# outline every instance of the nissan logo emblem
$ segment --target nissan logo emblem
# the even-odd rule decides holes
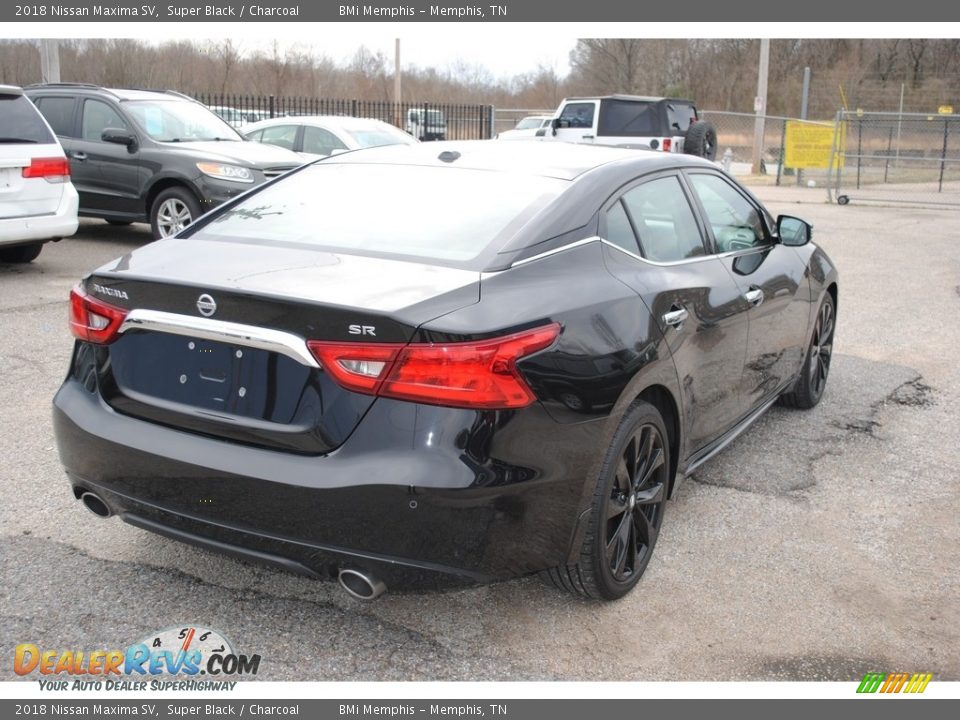
[[[217,304],[211,295],[205,293],[200,296],[197,301],[196,306],[201,315],[208,317],[212,316],[217,311]]]

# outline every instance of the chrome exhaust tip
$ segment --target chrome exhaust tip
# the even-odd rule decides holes
[[[80,497],[81,501],[88,510],[99,517],[107,518],[113,515],[112,511],[105,501],[97,495],[88,491],[82,493]]]
[[[338,582],[345,591],[354,598],[365,601],[372,601],[384,593],[387,589],[385,584],[379,579],[360,570],[347,568],[339,570],[338,577]]]

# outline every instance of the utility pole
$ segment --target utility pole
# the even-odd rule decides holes
[[[769,60],[769,39],[761,39],[757,92],[754,105],[756,115],[754,136],[752,174],[760,174],[762,159],[766,109]]]
[[[395,106],[395,124],[399,127],[403,127],[402,117],[401,102],[402,95],[401,90],[401,62],[400,45],[401,41],[398,37],[395,41],[395,66],[394,89],[393,98]]]
[[[39,45],[41,64],[41,78],[43,83],[56,83],[60,81],[59,41],[56,39],[42,39],[38,41]]]
[[[811,68],[808,66],[804,68],[802,88],[800,115],[800,120],[806,120],[808,117],[809,95],[811,79]],[[797,186],[801,186],[802,180],[802,169],[798,168],[796,172],[796,182]]]

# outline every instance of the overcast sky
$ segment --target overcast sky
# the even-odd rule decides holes
[[[534,71],[541,65],[552,68],[563,77],[569,72],[569,53],[579,37],[931,37],[955,36],[955,27],[932,23],[759,23],[491,23],[149,23],[71,23],[13,23],[0,30],[0,37],[131,37],[158,41],[188,38],[199,40],[233,38],[244,51],[268,50],[276,37],[283,46],[299,45],[344,64],[361,45],[383,52],[392,61],[396,36],[402,39],[402,64],[445,69],[461,62],[484,67],[497,79]]]

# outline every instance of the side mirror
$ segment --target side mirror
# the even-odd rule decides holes
[[[557,130],[560,126],[560,118],[552,118],[550,126],[552,130],[552,135],[557,135]]]
[[[137,142],[136,136],[131,132],[125,129],[108,127],[103,130],[101,134],[101,140],[105,142],[123,145],[127,147],[131,152],[135,149]]]
[[[776,222],[777,230],[780,241],[784,245],[796,247],[805,245],[812,239],[813,229],[812,225],[801,219],[796,217],[784,215],[779,215]]]

